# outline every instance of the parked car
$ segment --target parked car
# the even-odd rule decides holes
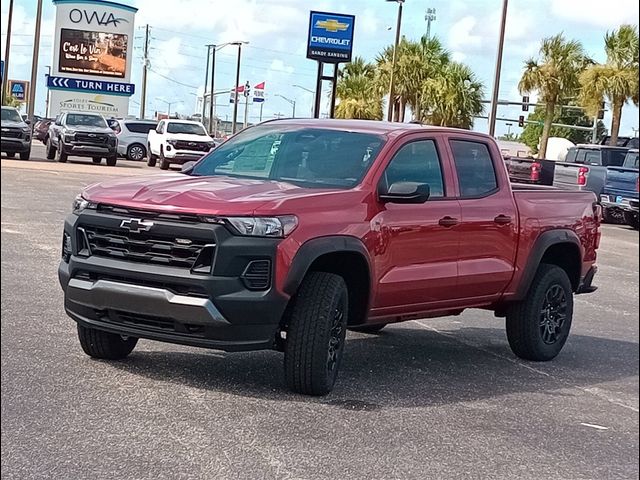
[[[599,200],[602,194],[607,176],[607,167],[619,167],[623,165],[628,148],[620,147],[613,147],[602,145],[578,145],[569,149],[564,162],[556,162],[553,185],[559,187],[569,189],[585,190],[594,192]]]
[[[118,137],[118,154],[123,157],[129,160],[140,161],[147,157],[147,141],[149,132],[155,129],[158,122],[153,120],[117,120],[117,126],[114,130]]]
[[[8,158],[13,158],[18,153],[21,160],[29,160],[31,151],[32,137],[31,128],[29,124],[29,120],[23,120],[18,110],[12,107],[1,106],[1,152],[6,154]]]
[[[629,223],[625,218],[625,211],[630,209],[630,201],[639,199],[639,152],[636,148],[627,152],[623,165],[620,167],[608,167],[606,180],[601,199],[601,203],[603,207],[603,217],[606,222],[613,223]]]
[[[50,126],[48,138],[46,145],[46,155],[48,159],[56,158],[58,162],[66,162],[69,156],[90,157],[95,164],[100,164],[104,157],[108,166],[115,166],[117,161],[117,139],[115,134],[108,125],[104,117],[98,113],[78,112],[64,112],[58,116],[55,122]]]
[[[50,125],[53,123],[54,119],[44,118],[35,123],[33,130],[33,137],[38,140],[45,144],[46,144],[47,137]]]
[[[552,185],[555,171],[555,162],[551,160],[515,157],[511,156],[505,156],[504,159],[506,165],[510,180],[516,183],[536,184],[541,185]]]
[[[457,314],[468,308],[484,308],[506,318],[508,342],[516,355],[529,360],[547,361],[558,355],[568,337],[573,313],[573,294],[591,292],[600,237],[600,208],[593,193],[524,185],[512,186],[494,138],[471,131],[407,124],[349,120],[289,120],[269,121],[242,131],[196,163],[185,165],[182,173],[109,181],[88,187],[78,196],[64,226],[59,277],[64,292],[66,312],[77,322],[81,347],[91,357],[115,360],[128,356],[140,338],[225,350],[277,349],[283,351],[286,382],[296,392],[320,395],[332,390],[344,348],[347,328],[375,334],[390,322]]]
[[[640,148],[639,137],[631,137],[619,136],[615,146],[637,149]],[[610,145],[611,136],[606,136],[602,138],[600,145]]]
[[[165,119],[160,121],[155,130],[150,130],[147,138],[148,166],[155,166],[158,159],[160,160],[160,169],[167,170],[171,164],[181,164],[199,159],[205,154],[215,147],[215,142],[207,133],[202,123],[188,120]]]

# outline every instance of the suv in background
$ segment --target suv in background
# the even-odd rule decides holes
[[[136,161],[144,160],[147,155],[147,139],[149,131],[155,129],[158,122],[153,120],[125,120],[121,119],[117,121],[117,125],[114,130],[118,137],[118,154],[126,159]]]
[[[58,162],[66,162],[69,156],[89,157],[93,159],[93,163],[97,164],[101,163],[102,158],[106,158],[107,165],[115,167],[117,160],[117,137],[102,115],[94,113],[78,112],[63,112],[50,127],[48,139],[46,145],[46,155],[48,159],[56,158]]]
[[[181,164],[198,160],[216,146],[215,142],[207,133],[202,123],[185,120],[166,119],[160,121],[155,130],[150,130],[147,140],[148,156],[148,165],[154,167],[158,159],[160,160],[160,169],[167,170],[171,164]]]
[[[21,160],[29,160],[30,156],[31,148],[32,133],[28,121],[23,120],[18,110],[12,107],[2,106],[1,111],[1,152],[6,153],[7,157],[13,158],[18,152]]]

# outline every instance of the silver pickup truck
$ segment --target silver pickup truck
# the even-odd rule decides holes
[[[553,180],[553,185],[560,188],[593,191],[599,199],[603,192],[607,176],[607,167],[619,167],[623,165],[628,148],[603,145],[578,145],[569,149],[564,162],[556,162]]]

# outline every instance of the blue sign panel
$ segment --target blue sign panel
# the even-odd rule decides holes
[[[115,82],[99,80],[91,80],[52,76],[47,76],[47,86],[52,89],[66,90],[86,92],[100,93],[123,96],[132,96],[135,92],[135,85],[126,83]]]
[[[331,63],[350,62],[352,57],[352,47],[354,31],[355,16],[351,15],[337,14],[311,11],[310,16],[310,20],[307,53],[307,58],[327,63]]]
[[[28,94],[28,89],[29,81],[11,80],[9,82],[9,95],[13,97],[17,100],[22,102],[26,102]]]

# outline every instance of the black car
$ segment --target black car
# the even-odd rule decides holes
[[[48,139],[46,145],[47,159],[55,159],[60,162],[66,162],[69,156],[89,157],[97,164],[101,163],[102,158],[106,158],[107,165],[115,167],[117,160],[117,137],[102,115],[94,113],[78,112],[65,112],[60,115],[50,127]]]

